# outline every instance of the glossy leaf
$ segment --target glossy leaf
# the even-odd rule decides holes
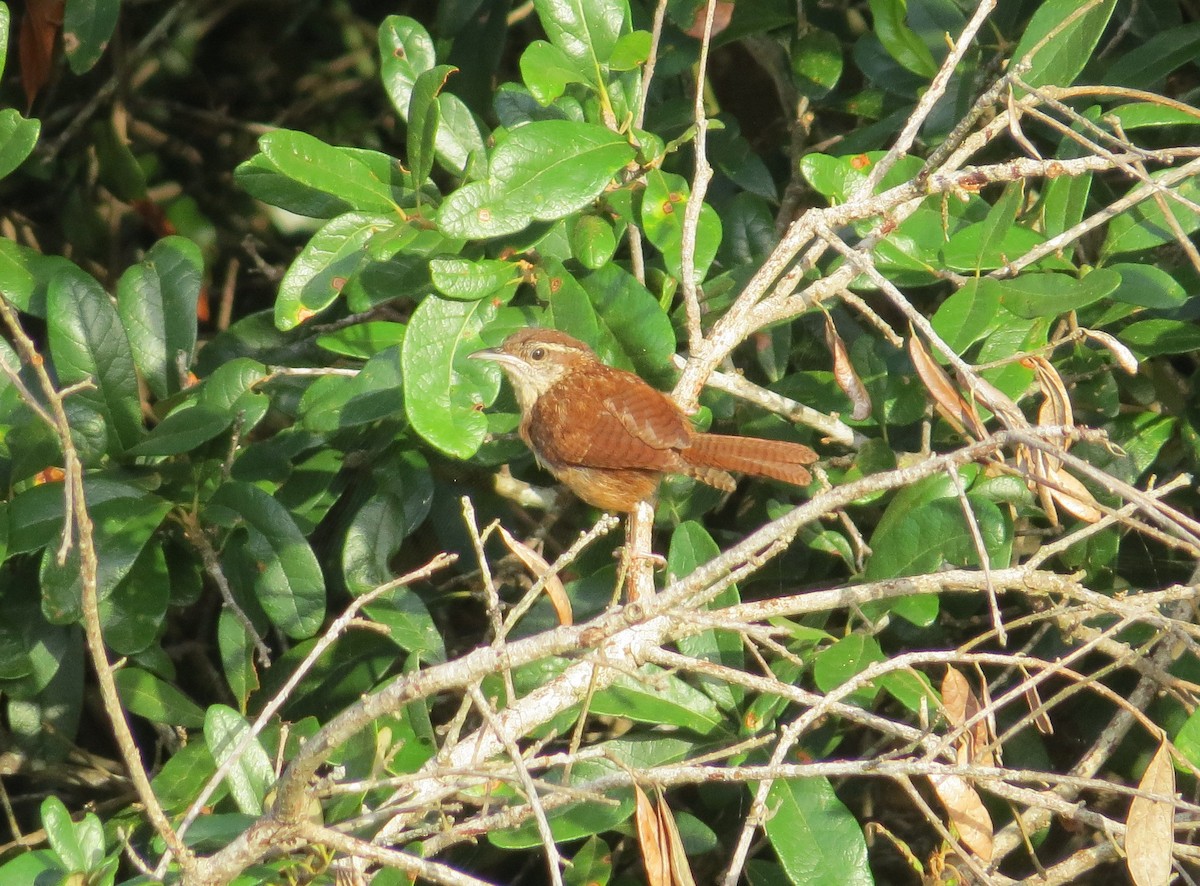
[[[243,526],[248,533],[247,550],[257,561],[257,572],[254,583],[256,597],[271,621],[289,636],[299,638],[310,636],[319,628],[325,612],[325,589],[323,576],[317,559],[287,510],[271,496],[256,486],[241,482],[224,483],[210,502],[209,514],[226,526]]]
[[[519,265],[511,262],[488,259],[471,260],[458,258],[432,259],[430,265],[431,278],[434,286],[440,293],[448,298],[471,300],[483,298],[507,286],[517,286],[524,276]]]
[[[438,221],[441,231],[450,237],[491,238],[520,231],[536,219],[545,221],[564,217],[593,201],[634,155],[634,150],[622,136],[596,124],[555,121],[532,122],[512,132],[491,154],[488,179],[466,185],[447,197],[441,208]]]
[[[937,71],[937,63],[919,36],[907,26],[905,19],[907,11],[907,0],[869,0],[876,35],[891,56],[905,68],[922,77],[932,77]]]
[[[448,65],[439,65],[420,73],[415,80],[408,111],[408,157],[415,189],[419,190],[425,183],[433,167],[435,158],[436,136],[441,124],[441,113],[438,97],[449,76],[458,69]]]
[[[436,54],[432,40],[422,24],[409,17],[392,15],[385,19],[379,30],[379,47],[381,59],[381,75],[390,100],[403,119],[408,120],[413,90],[419,76],[436,64]],[[460,175],[466,170],[472,154],[483,151],[483,139],[471,113],[462,100],[451,94],[442,94],[437,97],[439,119],[435,144],[438,162],[451,174]]]
[[[196,313],[203,266],[200,250],[191,241],[181,237],[169,237],[156,242],[142,262],[127,269],[117,285],[117,311],[130,342],[134,362],[143,379],[157,398],[164,398],[179,391],[185,380],[180,378],[180,370],[186,371],[190,364],[197,337]]]
[[[330,306],[338,297],[351,276],[359,272],[371,259],[365,247],[371,238],[391,227],[394,221],[387,216],[358,212],[351,212],[334,218],[312,237],[291,265],[281,282],[275,309],[275,324],[282,330],[289,330]]]
[[[201,708],[172,684],[145,670],[135,667],[126,667],[117,671],[114,675],[122,703],[131,713],[157,723],[188,728],[201,728],[204,724],[205,714]]]
[[[676,726],[705,736],[721,726],[723,717],[715,701],[683,680],[651,665],[645,665],[641,674],[636,677],[623,675],[605,690],[596,693],[592,701],[592,709],[595,713],[626,717],[639,722]]]
[[[260,150],[282,174],[313,189],[336,196],[349,203],[354,209],[364,213],[386,213],[396,210],[390,179],[380,179],[369,165],[341,150],[305,133],[287,130],[277,130],[263,136],[259,141]]]
[[[205,715],[204,730],[205,745],[218,765],[231,758],[235,761],[225,780],[240,811],[252,815],[260,815],[263,811],[266,793],[276,779],[270,757],[258,739],[251,739],[241,753],[235,753],[242,739],[250,730],[249,723],[237,712],[223,705],[215,704],[209,707]]]
[[[476,452],[487,431],[487,419],[481,408],[494,400],[499,390],[499,370],[478,361],[468,361],[469,354],[484,347],[478,333],[495,314],[495,308],[487,301],[460,302],[431,297],[425,299],[412,315],[401,354],[405,411],[415,430],[437,449],[458,458],[468,458]]]
[[[1200,350],[1200,329],[1193,323],[1169,319],[1152,319],[1135,323],[1123,330],[1118,337],[1123,342],[1142,356],[1154,356],[1187,352]]]
[[[689,190],[686,180],[681,176],[665,173],[655,169],[646,173],[646,185],[642,198],[640,219],[645,236],[662,252],[669,273],[680,280],[682,272],[682,239],[684,218],[689,198]],[[698,283],[704,280],[720,245],[722,233],[721,221],[715,210],[706,204],[701,209],[695,244],[695,274]]]
[[[869,886],[874,883],[867,857],[867,849],[860,825],[838,798],[828,780],[820,776],[791,780],[775,780],[766,799],[768,807],[776,811],[764,822],[764,829],[779,861],[793,883],[803,883],[809,886]]]
[[[1176,240],[1177,235],[1156,200],[1148,199],[1115,217],[1109,224],[1106,237],[1101,250],[1103,255],[1110,256],[1148,250]],[[1190,235],[1200,228],[1200,213],[1169,198],[1165,197],[1165,203],[1184,235]],[[1182,197],[1195,203],[1200,199],[1200,178],[1192,177],[1184,180],[1172,189]],[[1152,178],[1160,177],[1162,173],[1153,173]]]
[[[120,0],[66,0],[62,31],[63,45],[71,70],[76,74],[82,74],[90,70],[104,53],[115,28],[120,8]]]
[[[72,267],[61,270],[50,283],[47,302],[49,339],[52,358],[61,384],[91,382],[95,388],[78,392],[74,397],[104,417],[110,453],[116,455],[135,444],[142,434],[141,412],[131,349],[115,308],[97,281],[81,270]]]
[[[1092,0],[1087,5],[1088,9],[1080,14],[1082,5],[1078,0],[1047,0],[1035,12],[1011,58],[1017,62],[1030,57],[1031,67],[1023,76],[1024,81],[1033,86],[1053,85],[1063,87],[1071,85],[1090,58],[1116,6],[1116,0]]]
[[[626,30],[629,15],[628,4],[619,0],[534,0],[534,7],[551,43],[558,48],[569,58],[586,66],[587,70],[602,70],[609,60],[622,33]]]
[[[1050,317],[1082,308],[1112,294],[1121,284],[1120,274],[1112,270],[1098,269],[1081,278],[1063,274],[1023,274],[1013,279],[997,281],[987,287],[999,293],[1001,304],[1012,313],[1022,318]]]
[[[0,178],[7,176],[17,168],[29,156],[37,142],[40,132],[40,120],[23,118],[14,108],[0,109]]]

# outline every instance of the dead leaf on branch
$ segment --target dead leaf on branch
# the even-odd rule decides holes
[[[550,564],[535,550],[512,536],[503,526],[499,526],[499,531],[507,547],[531,572],[535,580],[545,576],[544,590],[555,610],[561,625],[568,626],[573,624],[573,610],[562,581],[552,572]]]
[[[657,804],[652,803],[640,786],[634,785],[636,802],[635,820],[639,844],[649,886],[696,886],[673,815],[661,790],[656,788]]]
[[[929,775],[930,781],[963,845],[983,861],[990,861],[993,853],[993,827],[990,816],[979,795],[968,779],[958,775]],[[943,707],[949,729],[953,732],[961,729],[983,709],[978,698],[971,689],[965,676],[953,667],[948,667],[941,686]],[[955,742],[956,760],[959,764],[995,765],[996,760],[992,751],[993,739],[988,717],[983,717],[961,734]]]
[[[1167,741],[1163,741],[1147,767],[1138,786],[1139,790],[1155,796],[1137,796],[1131,801],[1125,838],[1126,863],[1132,880],[1138,886],[1166,886],[1171,877],[1174,815],[1175,773]]]

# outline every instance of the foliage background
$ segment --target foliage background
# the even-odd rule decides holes
[[[429,3],[29,2],[0,17],[8,52],[0,83],[0,277],[7,336],[0,350],[2,788],[8,835],[0,875],[21,882],[327,882],[380,869],[375,882],[616,882],[709,880],[810,883],[1039,880],[1161,882],[1171,864],[1195,870],[1189,829],[1197,767],[1194,599],[1197,326],[1196,67],[1200,13],[1191,2],[742,2],[708,40],[698,4],[473,0]],[[547,483],[516,438],[512,393],[467,354],[532,321],[565,329],[665,389],[721,430],[805,441],[827,456],[809,491],[746,481],[731,498],[672,479],[632,544],[666,554],[665,571],[638,568],[633,583],[662,593],[610,612],[621,532]],[[555,562],[578,627],[555,627],[545,562]]]

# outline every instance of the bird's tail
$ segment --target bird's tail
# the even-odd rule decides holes
[[[687,448],[680,452],[681,458],[694,470],[686,472],[709,485],[729,489],[732,481],[725,472],[735,472],[771,478],[799,486],[806,486],[813,479],[805,466],[818,460],[818,454],[810,448],[801,444],[767,439],[709,434],[698,434]]]

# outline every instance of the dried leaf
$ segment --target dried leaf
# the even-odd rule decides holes
[[[660,788],[656,788],[658,804],[657,804],[660,832],[667,845],[672,886],[696,886],[673,814]]]
[[[635,819],[639,844],[646,872],[646,881],[649,886],[671,886],[669,852],[669,847],[664,846],[658,815],[646,794],[639,786],[634,785],[636,802]]]
[[[1049,361],[1039,356],[1031,356],[1022,361],[1023,365],[1033,368],[1044,395],[1044,401],[1039,410],[1039,424],[1074,427],[1073,412],[1068,393],[1059,373]]]
[[[1165,799],[1136,796],[1130,805],[1125,838],[1126,864],[1135,886],[1165,886],[1170,880],[1172,865],[1173,826],[1175,811],[1175,773],[1167,743],[1164,741],[1150,762],[1138,786],[1139,790]]]
[[[990,816],[978,794],[965,778],[955,775],[931,775],[930,780],[936,793],[948,813],[949,819],[954,826],[963,845],[984,861],[990,861],[993,853],[993,828]]]
[[[1078,519],[1091,523],[1097,522],[1104,516],[1095,499],[1082,482],[1064,470],[1057,469],[1049,473],[1048,479],[1056,486],[1048,485],[1044,486],[1057,504]]]
[[[537,552],[511,535],[504,527],[500,525],[499,530],[505,543],[512,552],[530,571],[536,579],[545,576],[544,590],[551,602],[558,616],[560,623],[565,626],[573,624],[573,614],[571,605],[563,584],[556,574],[552,573],[550,564]]]
[[[1034,715],[1034,723],[1039,732],[1044,735],[1050,735],[1054,734],[1053,724],[1047,712],[1042,707],[1042,701],[1036,685],[1032,681],[1024,666],[1019,666],[1019,670],[1024,678],[1023,688],[1026,701]]]
[[[909,335],[908,346],[910,357],[918,376],[929,392],[939,413],[961,434],[968,435],[967,428],[971,429],[970,434],[976,439],[982,439],[987,435],[982,422],[976,411],[964,400],[945,371],[930,356],[916,335]]]
[[[1119,366],[1128,374],[1135,375],[1139,367],[1139,362],[1131,350],[1109,333],[1088,329],[1082,329],[1086,337],[1095,341],[1110,351]]]
[[[994,712],[985,676],[980,668],[976,665],[981,690],[979,696],[972,695],[969,700],[967,711],[967,721],[971,720],[981,712],[986,712],[971,728],[970,735],[973,743],[970,760],[978,765],[989,766],[999,765],[999,746],[995,741],[997,733]]]
[[[948,666],[940,688],[944,708],[946,713],[947,721],[952,730],[960,728],[965,723],[968,700],[971,695],[970,687],[966,678],[955,668]]]
[[[851,401],[853,407],[851,417],[855,420],[864,420],[871,415],[871,401],[868,391],[853,366],[844,341],[838,333],[829,314],[825,314],[825,331],[826,341],[833,357],[834,377],[839,387]]]
[[[31,108],[38,93],[49,79],[53,60],[54,43],[63,21],[64,0],[27,0],[25,13],[21,22],[19,37],[19,63],[21,78],[27,101],[27,111]]]

